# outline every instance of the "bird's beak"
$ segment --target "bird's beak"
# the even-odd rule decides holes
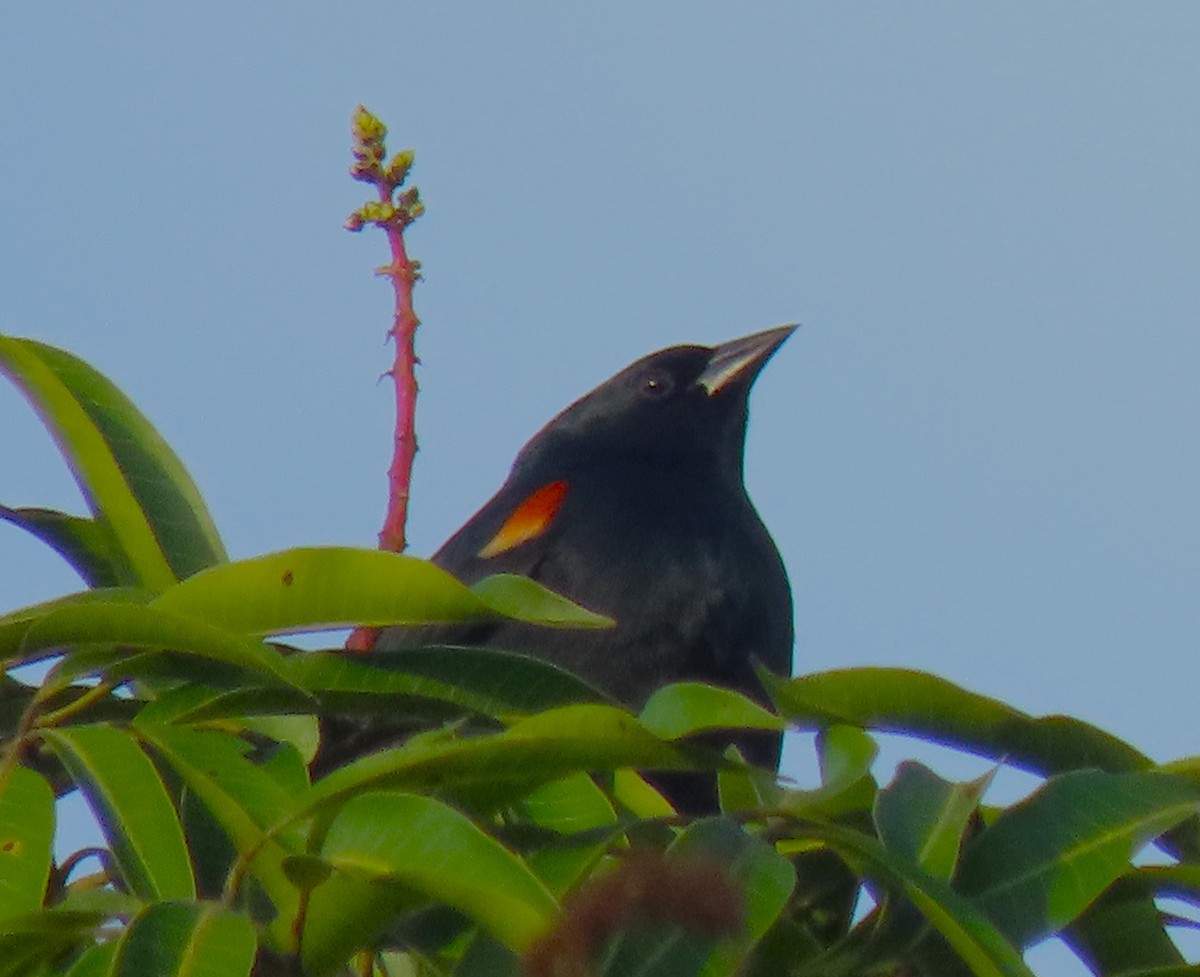
[[[714,348],[707,365],[696,381],[710,397],[733,385],[748,386],[779,346],[798,328],[798,324],[789,324],[730,341]]]

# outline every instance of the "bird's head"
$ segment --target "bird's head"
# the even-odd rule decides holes
[[[691,465],[715,464],[740,476],[750,387],[769,358],[797,327],[789,324],[714,346],[684,345],[661,350],[636,361],[562,411],[531,442],[517,463],[530,465],[549,457],[559,460],[569,457],[585,461],[617,456]]]

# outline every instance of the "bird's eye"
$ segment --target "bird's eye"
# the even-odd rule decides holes
[[[673,380],[669,373],[659,370],[650,370],[641,377],[641,394],[650,399],[662,399],[672,392],[674,384]]]

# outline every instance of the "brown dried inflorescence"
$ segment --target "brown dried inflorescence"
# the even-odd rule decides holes
[[[593,977],[593,963],[606,942],[621,930],[631,926],[679,926],[702,935],[717,937],[737,934],[744,926],[744,893],[741,885],[733,878],[726,867],[711,859],[695,856],[672,856],[657,852],[639,851],[623,855],[614,869],[590,881],[566,899],[557,925],[528,949],[523,962],[528,977]]]

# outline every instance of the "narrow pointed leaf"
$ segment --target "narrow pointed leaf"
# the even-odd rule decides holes
[[[1131,858],[1141,847],[1195,812],[1200,804],[1200,789],[1179,779],[1155,773],[1108,774],[1095,770],[1066,773],[1053,779],[1026,800],[1005,812],[965,850],[956,883],[1015,941],[1024,945],[1057,931],[1081,913],[1100,893],[1129,868]]]
[[[103,830],[129,890],[147,901],[195,898],[195,888],[189,853],[176,811],[158,772],[132,735],[112,726],[96,725],[43,731],[43,735],[87,798]]]
[[[215,528],[196,487],[173,451],[134,405],[107,378],[65,351],[31,340],[0,336],[0,367],[30,401],[61,450],[93,514],[108,525],[119,548],[141,584],[156,590],[224,558],[224,551]]]
[[[613,626],[615,622],[607,616],[590,611],[549,590],[527,577],[511,574],[495,574],[478,581],[470,587],[471,592],[494,612],[513,619],[549,626],[602,628]]]
[[[49,784],[38,774],[21,766],[14,766],[0,785],[0,921],[34,911],[42,907],[51,864],[55,819],[54,796]]]
[[[1149,769],[1153,761],[1128,744],[1088,723],[1062,716],[1032,717],[999,701],[966,690],[940,678],[912,670],[888,668],[857,668],[820,673],[784,680],[761,669],[759,675],[781,714],[794,722],[816,729],[836,722],[884,731],[918,736],[1017,765],[1044,775],[1089,767],[1118,771]]]
[[[0,518],[24,529],[50,546],[71,565],[90,587],[104,587],[135,584],[138,577],[127,564],[106,524],[95,519],[73,516],[59,511],[40,508],[11,508],[0,505]]]
[[[161,903],[152,906],[133,920],[118,946],[112,977],[249,977],[255,960],[256,942],[253,927],[248,919],[212,904]]]

